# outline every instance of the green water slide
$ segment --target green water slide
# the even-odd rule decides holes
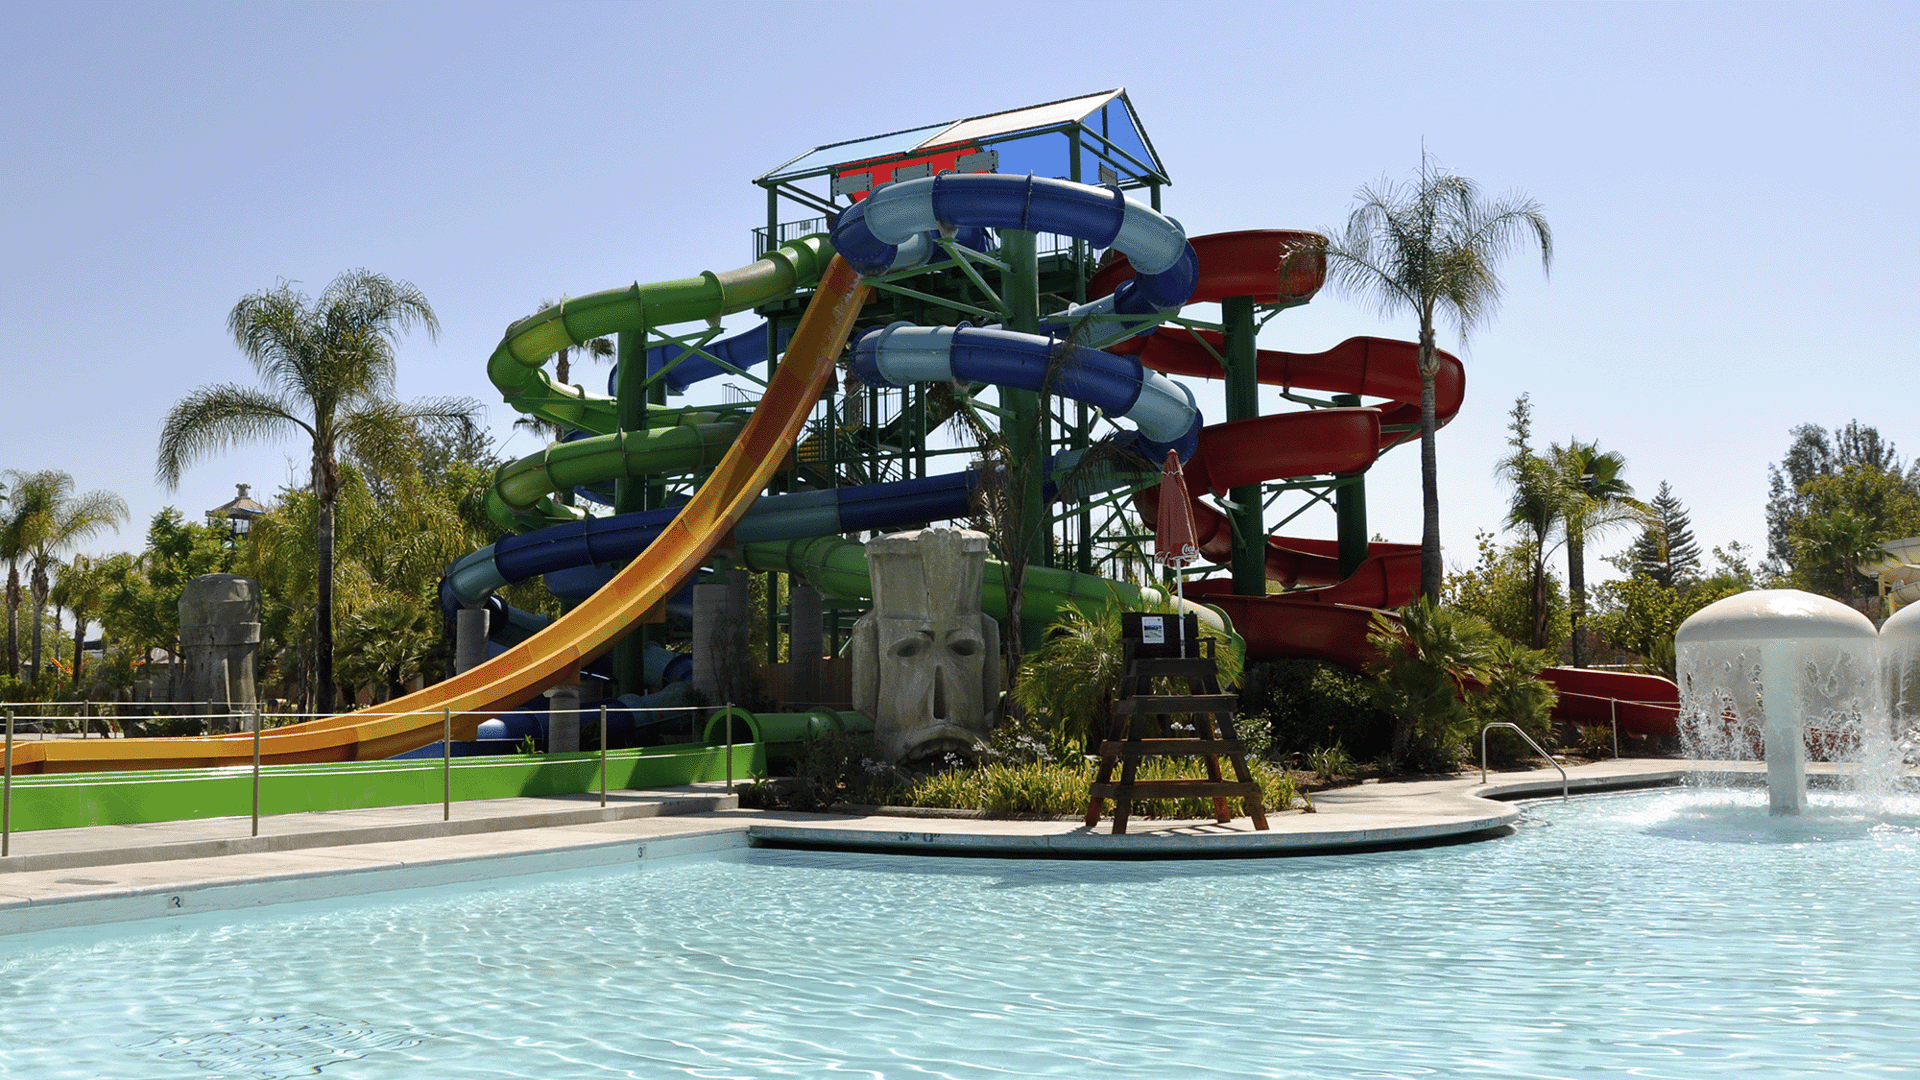
[[[521,532],[580,518],[580,512],[551,501],[550,494],[586,484],[630,476],[711,469],[737,437],[743,420],[700,410],[651,410],[647,430],[621,431],[617,400],[553,380],[543,366],[559,350],[612,334],[637,333],[675,324],[704,321],[716,329],[720,318],[774,301],[816,284],[835,251],[827,237],[815,235],[788,242],[746,267],[679,280],[629,286],[568,299],[513,324],[487,363],[488,376],[508,404],[520,412],[593,435],[550,447],[503,467],[488,498],[489,517],[506,530]]]
[[[744,416],[726,416],[710,411],[676,410],[669,416],[650,410],[647,430],[619,431],[553,445],[501,467],[486,498],[486,511],[493,522],[507,532],[523,533],[584,518],[584,511],[552,500],[553,493],[621,477],[702,471],[714,467],[737,438],[745,422]]]

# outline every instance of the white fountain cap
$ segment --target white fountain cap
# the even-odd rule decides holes
[[[1870,618],[1838,601],[1799,590],[1753,590],[1716,601],[1687,618],[1676,631],[1676,644],[1722,641],[1836,639],[1877,640],[1878,634]]]
[[[1883,643],[1891,644],[1896,642],[1920,644],[1920,604],[1911,604],[1902,608],[1886,619],[1880,630]]]

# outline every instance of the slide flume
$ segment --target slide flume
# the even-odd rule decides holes
[[[867,291],[855,270],[836,257],[829,265],[775,375],[736,443],[663,534],[604,588],[523,643],[451,679],[363,711],[271,730],[261,737],[262,761],[277,763],[383,759],[439,739],[445,710],[455,714],[454,737],[472,740],[479,723],[556,684],[576,678],[580,665],[598,656],[665,599],[700,566],[732,528],[791,451],[849,336]],[[16,772],[33,773],[244,765],[251,762],[252,736],[26,743],[16,747]]]

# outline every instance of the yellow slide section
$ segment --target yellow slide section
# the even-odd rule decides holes
[[[383,759],[439,740],[446,710],[452,713],[455,738],[472,739],[480,723],[557,684],[576,681],[580,666],[600,655],[691,576],[734,527],[792,449],[851,332],[867,292],[857,273],[837,255],[828,267],[777,371],[737,442],[661,536],[600,591],[524,643],[454,678],[366,710],[271,730],[261,736],[262,761],[280,763]],[[208,737],[16,743],[16,772],[45,773],[246,765],[252,761],[252,735]]]

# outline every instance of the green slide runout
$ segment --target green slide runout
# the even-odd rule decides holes
[[[271,765],[260,768],[260,810],[263,815],[440,803],[449,793],[454,801],[585,793],[599,790],[601,755],[597,752],[455,758],[449,768],[441,759]],[[234,817],[238,835],[245,835],[255,786],[249,768],[193,769],[39,775],[14,778],[11,827],[17,831]],[[663,787],[766,774],[765,745],[741,742],[728,751],[720,745],[676,745],[609,751],[606,756],[606,787],[617,790]]]
[[[721,273],[706,271],[696,278],[630,286],[569,299],[513,324],[488,361],[488,376],[508,404],[519,411],[572,428],[601,433],[618,430],[616,401],[566,384],[555,384],[542,367],[557,350],[607,335],[700,320],[711,320],[761,305],[815,284],[835,253],[826,236],[814,235],[786,243],[749,266]]]
[[[751,569],[799,574],[814,586],[839,599],[868,600],[872,598],[865,546],[834,535],[819,538],[743,544],[741,559]],[[1175,599],[1165,591],[1061,569],[1029,566],[1025,574],[1021,600],[1021,617],[1051,624],[1071,605],[1091,614],[1114,603],[1137,611],[1142,603],[1165,604]],[[1008,604],[1002,562],[990,559],[986,561],[981,609],[1006,625]],[[1220,610],[1187,600],[1185,610],[1197,614],[1200,623],[1228,636],[1235,651],[1244,656],[1245,644]]]

